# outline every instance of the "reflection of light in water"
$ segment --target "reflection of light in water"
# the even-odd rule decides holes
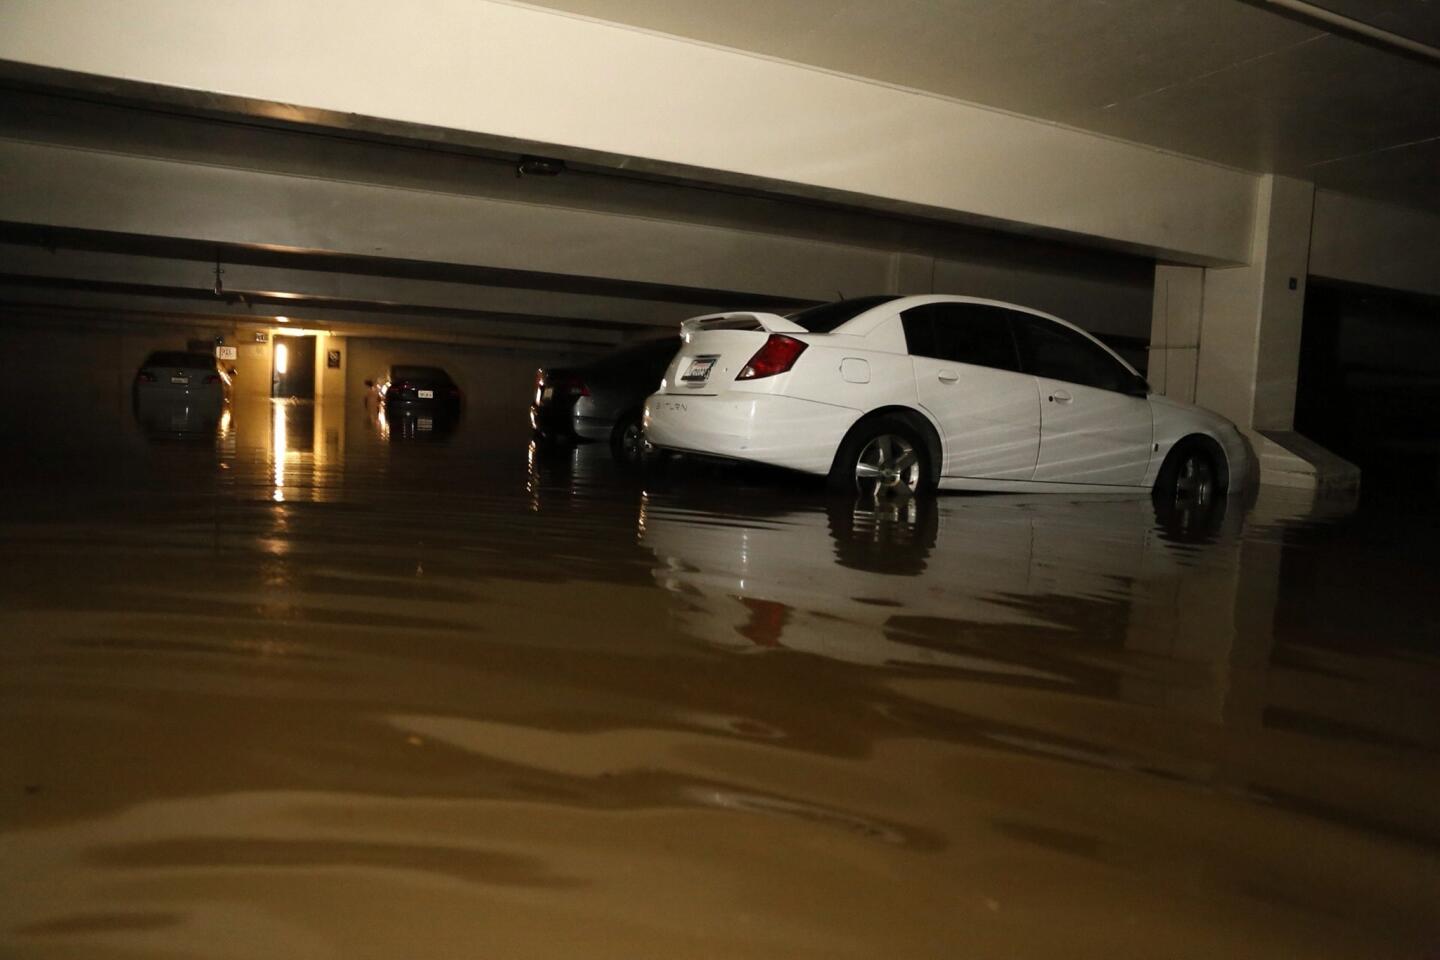
[[[537,441],[533,439],[529,443],[527,449],[527,477],[525,486],[527,492],[530,496],[530,508],[532,512],[539,512],[540,508],[539,485],[539,475],[537,462],[538,446]]]
[[[390,427],[386,413],[384,403],[380,402],[377,406],[377,423],[379,432],[381,439],[388,439],[390,435]]]
[[[287,454],[286,411],[284,401],[274,400],[272,404],[273,411],[272,426],[272,452],[274,472],[274,486],[273,499],[277,502],[284,502],[285,461]],[[277,368],[281,361],[282,353],[277,359]]]
[[[231,412],[228,406],[222,412],[219,422],[218,429],[220,438],[223,439],[227,437],[229,433],[231,425]]]
[[[287,374],[288,360],[288,347],[282,343],[278,343],[275,348],[275,369],[278,374],[283,375]]]

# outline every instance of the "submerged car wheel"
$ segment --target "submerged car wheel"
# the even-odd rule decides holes
[[[611,434],[611,449],[616,459],[625,465],[637,465],[643,462],[647,456],[642,420],[639,412],[635,412],[620,418]]]
[[[830,474],[831,486],[838,490],[856,493],[863,497],[882,499],[928,492],[932,482],[928,448],[912,427],[900,417],[882,416],[856,426],[842,444]]]
[[[1203,438],[1190,438],[1177,445],[1166,460],[1157,478],[1154,493],[1156,498],[1175,510],[1203,512],[1210,510],[1223,494],[1225,487],[1214,444]]]
[[[1192,449],[1185,454],[1180,462],[1175,481],[1174,494],[1176,504],[1189,503],[1199,507],[1207,507],[1216,494],[1216,472],[1209,456],[1197,449]]]

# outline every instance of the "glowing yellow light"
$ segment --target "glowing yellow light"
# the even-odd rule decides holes
[[[276,344],[275,363],[276,372],[281,375],[286,374],[288,365],[288,347],[284,344]]]
[[[284,502],[283,490],[285,475],[285,462],[287,450],[286,411],[284,403],[280,401],[272,401],[273,412],[272,429],[272,451],[274,475],[274,485],[273,498],[275,502]]]
[[[289,323],[289,318],[284,316],[278,316],[274,319],[280,323]]]

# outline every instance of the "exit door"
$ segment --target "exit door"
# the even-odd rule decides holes
[[[312,337],[276,336],[274,340],[272,384],[271,397],[314,399],[316,339]]]

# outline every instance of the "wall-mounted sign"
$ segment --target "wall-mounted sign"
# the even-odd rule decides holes
[[[331,369],[338,369],[341,365],[341,350],[327,350],[327,367]]]
[[[258,343],[266,343],[269,339],[268,333],[263,331],[258,331],[254,333],[254,341]]]
[[[237,359],[237,347],[233,346],[217,346],[215,349],[216,358],[222,360],[233,360]]]

